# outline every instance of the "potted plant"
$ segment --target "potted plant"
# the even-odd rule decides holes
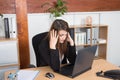
[[[42,7],[42,8],[46,6],[48,6],[48,8],[44,11],[46,12],[50,12],[52,16],[53,14],[53,17],[59,17],[63,15],[65,15],[63,14],[67,12],[67,9],[66,2],[62,0],[58,0],[56,1],[55,1],[51,3],[49,3],[47,2],[40,6]]]
[[[3,16],[4,15],[0,13],[1,19]]]
[[[3,16],[4,15],[0,13],[1,19]]]

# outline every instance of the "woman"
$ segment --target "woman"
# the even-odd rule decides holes
[[[69,33],[69,30],[68,23],[63,20],[59,19],[58,19],[54,21],[47,36],[42,40],[39,46],[39,50],[41,62],[41,64],[45,66],[46,65],[50,65],[51,68],[55,71],[59,71],[61,63],[62,64],[64,64],[68,62],[69,60],[69,63],[74,64],[76,56],[76,52],[74,42],[71,37]]]

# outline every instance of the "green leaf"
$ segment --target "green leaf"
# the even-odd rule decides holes
[[[67,7],[65,6],[66,2],[62,0],[57,0],[57,1],[55,5],[56,6],[52,6],[46,10],[46,12],[50,12],[54,17],[58,17],[64,15],[65,12],[67,12]],[[43,9],[43,6],[48,5],[50,4],[48,3],[46,3],[41,6]]]
[[[0,16],[3,17],[3,14],[0,13]]]

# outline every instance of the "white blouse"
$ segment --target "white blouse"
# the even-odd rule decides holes
[[[60,64],[62,64],[62,61],[64,57],[63,53],[62,56],[59,51],[59,56]]]

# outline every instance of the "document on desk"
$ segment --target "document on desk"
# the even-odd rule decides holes
[[[31,70],[21,70],[17,72],[17,80],[34,80],[36,76],[37,76],[40,71],[36,70],[37,71]]]

